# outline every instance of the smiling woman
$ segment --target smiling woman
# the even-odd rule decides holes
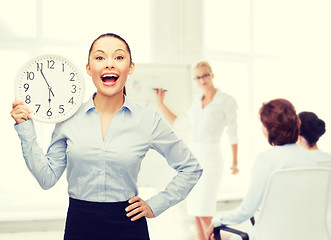
[[[3,156],[10,156],[10,161],[0,163],[0,182],[9,182],[0,186],[1,203],[0,212],[0,218],[5,221],[10,220],[57,218],[64,218],[67,206],[66,190],[67,184],[64,177],[52,189],[46,192],[38,188],[24,165],[24,160],[20,151],[17,136],[13,128],[7,126],[13,126],[13,121],[8,114],[14,95],[13,87],[15,75],[19,69],[28,59],[41,54],[57,54],[68,58],[73,61],[83,74],[84,79],[88,80],[88,76],[85,70],[87,50],[93,39],[102,32],[115,31],[124,35],[127,40],[134,39],[130,45],[134,48],[135,60],[141,62],[150,62],[150,28],[141,26],[148,26],[150,22],[150,0],[137,1],[133,0],[118,1],[114,0],[92,0],[83,1],[74,0],[70,1],[62,0],[55,2],[39,0],[19,1],[20,8],[16,8],[18,2],[4,1],[0,10],[0,61],[2,68],[2,78],[8,80],[8,87],[4,87],[0,90],[2,98],[1,109],[8,109],[2,114],[3,123],[0,128],[7,137],[2,144],[4,148]],[[35,122],[36,131],[41,148],[46,152],[55,125]],[[135,19],[134,21],[111,21],[108,14],[99,14],[100,10],[106,8],[125,9],[125,14]],[[91,96],[95,89],[92,81],[85,81],[86,89],[84,101]],[[112,11],[111,17],[117,19],[123,17],[123,11]],[[21,17],[12,17],[13,10]],[[139,33],[140,38],[136,38]]]
[[[100,36],[92,43],[89,53],[88,64],[86,65],[87,73],[91,76],[95,86],[100,93],[105,95],[119,93],[118,90],[123,88],[123,93],[126,94],[125,85],[127,77],[133,73],[135,64],[132,61],[131,51],[129,46],[125,40],[119,36],[115,34],[108,33]]]
[[[131,239],[148,240],[149,236],[146,218],[156,217],[170,207],[180,202],[185,198],[201,176],[202,170],[198,162],[189,149],[183,142],[169,127],[154,110],[134,104],[125,96],[123,91],[128,75],[132,74],[135,66],[132,60],[129,46],[122,38],[115,34],[103,34],[92,43],[89,53],[89,60],[86,66],[87,73],[91,76],[97,91],[78,111],[74,116],[63,122],[57,124],[53,133],[51,143],[45,155],[39,146],[35,132],[33,122],[29,117],[29,112],[22,102],[14,102],[11,114],[16,122],[15,128],[20,138],[24,157],[28,168],[43,189],[48,189],[55,185],[65,170],[67,171],[69,202],[64,239],[69,240],[77,239],[84,240],[96,239],[101,240],[127,240]],[[160,153],[178,173],[164,190],[145,201],[139,196],[137,184],[138,175],[142,160],[151,148]]]

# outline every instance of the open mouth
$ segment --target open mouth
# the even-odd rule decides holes
[[[101,78],[104,83],[109,84],[115,84],[117,80],[120,77],[116,74],[103,74]]]

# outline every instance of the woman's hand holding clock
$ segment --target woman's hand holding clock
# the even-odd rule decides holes
[[[19,124],[26,121],[27,120],[31,118],[30,114],[31,112],[24,104],[22,101],[19,101],[15,100],[12,105],[12,109],[11,114],[12,118],[16,121],[17,124]]]

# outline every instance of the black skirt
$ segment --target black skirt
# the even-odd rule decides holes
[[[64,236],[64,240],[150,240],[149,236],[146,218],[141,218],[135,221],[131,221],[129,217],[126,216],[125,208],[129,205],[128,201],[111,203],[107,202],[91,202],[69,198],[69,205]]]

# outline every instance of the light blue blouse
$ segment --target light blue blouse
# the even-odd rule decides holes
[[[149,149],[154,149],[164,157],[172,168],[176,170],[177,174],[164,190],[146,201],[156,217],[168,208],[176,204],[185,198],[201,176],[202,170],[196,159],[181,139],[177,137],[174,133],[155,111],[132,103],[126,96],[123,105],[113,118],[104,140],[101,133],[100,118],[91,97],[88,102],[84,103],[75,115],[66,121],[56,124],[46,156],[38,144],[32,119],[14,126],[21,140],[24,159],[28,168],[44,190],[51,187],[58,181],[65,169],[67,169],[68,193],[70,197],[82,200],[100,202],[108,202],[125,201],[138,194],[137,180],[142,160]],[[157,168],[150,171],[158,171]]]

